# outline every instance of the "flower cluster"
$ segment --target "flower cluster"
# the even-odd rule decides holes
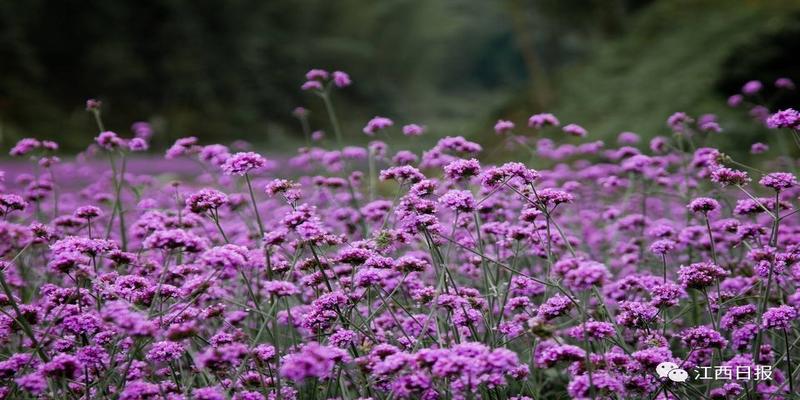
[[[131,152],[149,151],[153,127],[135,122],[131,138],[102,129],[88,151],[71,162],[56,162],[56,143],[29,138],[20,140],[9,153],[35,163],[27,170],[0,168],[0,398],[116,398],[124,400],[411,399],[680,399],[791,398],[795,392],[800,271],[800,219],[796,217],[800,187],[793,172],[794,160],[748,168],[711,146],[724,131],[717,117],[681,112],[668,116],[663,135],[651,140],[623,131],[613,143],[585,140],[588,130],[576,124],[562,125],[553,113],[534,114],[526,121],[500,120],[493,126],[498,138],[529,152],[536,165],[517,162],[500,151],[488,156],[481,145],[463,136],[443,137],[423,152],[395,148],[377,137],[422,135],[424,126],[410,123],[395,133],[392,119],[375,116],[362,130],[372,140],[367,146],[334,146],[315,135],[294,155],[255,152],[247,143],[205,144],[197,137],[180,138],[164,152],[164,161],[140,160]],[[683,367],[775,365],[773,381],[674,382],[659,376],[655,367],[668,360]],[[346,72],[311,69],[302,86],[331,106],[330,88],[352,84]],[[796,110],[767,111],[762,123],[777,130],[798,130]],[[753,102],[770,86],[754,80],[730,101],[734,106]],[[329,126],[313,126],[306,107],[294,110],[307,132],[340,129],[333,114]],[[777,80],[775,90],[795,90],[790,79]],[[86,107],[99,121],[101,103],[91,100]],[[769,154],[776,150],[760,142],[752,152]],[[96,162],[110,162],[100,173]]]

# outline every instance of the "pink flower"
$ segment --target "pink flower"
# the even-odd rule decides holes
[[[333,81],[335,85],[340,88],[346,87],[351,85],[352,81],[347,73],[340,71],[333,71]]]
[[[377,116],[372,118],[363,129],[364,133],[370,136],[374,135],[378,131],[385,129],[393,125],[393,120],[383,117]]]
[[[562,129],[564,132],[574,136],[580,137],[584,137],[588,135],[588,132],[582,127],[576,124],[571,124],[564,126]]]
[[[419,125],[415,124],[409,124],[404,126],[403,125],[402,131],[404,135],[409,136],[419,136],[423,134],[425,129],[425,128]]]

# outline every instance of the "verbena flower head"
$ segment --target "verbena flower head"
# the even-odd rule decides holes
[[[245,174],[263,169],[268,166],[268,161],[262,156],[253,152],[242,152],[231,155],[222,166],[222,170],[228,175],[245,175]]]
[[[36,139],[30,138],[24,138],[17,142],[15,146],[11,150],[9,153],[12,156],[22,156],[30,153],[37,149],[39,149],[42,145],[40,141]]]
[[[765,153],[769,151],[769,147],[766,143],[756,142],[758,143],[753,143],[750,150],[751,154],[761,154]]]
[[[421,181],[426,178],[418,169],[411,166],[406,165],[404,166],[392,167],[380,172],[380,180],[394,180],[400,183],[416,183]]]
[[[781,128],[800,129],[800,112],[790,108],[787,109],[781,110],[769,116],[766,121],[767,127],[773,129]]]
[[[512,131],[516,125],[512,122],[507,120],[498,120],[494,127],[495,132],[498,134],[505,134]]]
[[[146,358],[151,361],[165,363],[177,360],[181,358],[185,350],[184,346],[179,343],[170,341],[161,341],[153,344],[147,353]]]
[[[797,185],[797,181],[796,177],[792,174],[787,172],[775,172],[766,175],[759,180],[759,184],[765,187],[773,189],[779,191],[789,189]]]
[[[230,202],[227,195],[215,189],[206,188],[192,194],[186,198],[185,203],[188,209],[195,213],[199,213],[201,214],[211,210],[215,210]]]
[[[99,134],[95,139],[96,143],[101,147],[107,150],[115,150],[124,147],[127,143],[114,132],[108,131],[104,131]]]
[[[392,126],[394,124],[392,120],[384,117],[376,116],[369,121],[363,129],[363,132],[369,136],[373,136],[377,132]]]
[[[559,120],[552,114],[546,113],[532,115],[528,120],[528,126],[533,128],[540,129],[547,126],[559,126],[560,124]]]
[[[680,281],[683,286],[688,288],[703,289],[712,285],[716,280],[721,279],[727,276],[728,272],[715,264],[708,262],[701,262],[685,266],[681,266],[678,272]]]
[[[639,135],[633,132],[629,132],[621,132],[617,137],[617,142],[622,145],[633,145],[639,143],[640,139],[641,139]]]
[[[130,151],[136,152],[140,152],[148,150],[149,146],[146,140],[142,138],[137,137],[132,139],[128,142],[128,147]]]
[[[713,169],[711,175],[711,180],[724,186],[734,185],[735,186],[739,186],[746,185],[751,180],[746,172],[725,167],[718,167]]]
[[[332,78],[333,82],[336,87],[343,88],[351,85],[352,83],[350,76],[346,73],[342,71],[333,71]]]
[[[468,179],[479,174],[481,169],[480,163],[475,158],[467,160],[463,159],[455,160],[444,167],[445,176],[455,181]]]
[[[564,132],[573,136],[582,137],[584,137],[588,135],[588,131],[584,128],[579,125],[575,124],[569,124],[561,128]]]
[[[700,197],[692,200],[686,207],[693,212],[706,214],[712,211],[719,209],[720,205],[717,201],[711,198],[704,197]]]
[[[14,211],[22,211],[28,206],[28,202],[20,196],[15,194],[0,194],[0,216],[4,216],[9,214]]]
[[[329,78],[330,74],[328,71],[321,69],[312,69],[307,72],[305,76],[307,80],[311,81],[316,80],[325,80]]]
[[[280,375],[292,381],[299,382],[307,378],[316,378],[322,380],[333,378],[333,371],[336,364],[349,362],[350,358],[347,352],[341,349],[334,347],[320,345],[312,342],[305,345],[297,352],[285,356],[281,362]]]
[[[794,322],[797,318],[798,314],[795,308],[789,305],[783,305],[781,306],[771,308],[765,311],[762,317],[762,327],[765,329],[769,329],[790,330]]]
[[[471,192],[463,190],[450,190],[439,198],[440,203],[451,210],[463,213],[471,213],[476,208],[476,203]]]
[[[75,210],[73,214],[76,218],[86,219],[90,219],[99,217],[102,215],[102,211],[98,207],[92,206],[82,206]]]
[[[727,101],[727,104],[731,107],[737,107],[741,105],[744,100],[744,97],[740,94],[737,94],[730,96]]]
[[[751,80],[744,84],[742,88],[742,93],[746,95],[754,95],[761,91],[763,87],[763,85],[760,81],[756,80]]]
[[[720,333],[708,327],[702,326],[688,329],[683,332],[681,336],[682,341],[691,349],[724,348],[728,342]]]
[[[199,149],[197,145],[198,141],[197,137],[185,137],[177,140],[166,152],[165,158],[170,159],[174,159],[179,157],[188,155],[198,151]]]
[[[795,83],[789,78],[783,77],[776,79],[776,80],[774,84],[776,88],[788,90],[793,90],[796,88]]]
[[[673,240],[667,239],[662,239],[654,242],[650,245],[649,250],[653,253],[659,255],[663,255],[667,254],[671,252],[676,248],[676,244]]]
[[[402,131],[405,136],[409,136],[411,137],[416,136],[420,136],[424,133],[425,129],[424,127],[416,124],[410,124],[403,126]]]
[[[57,160],[58,143],[29,138],[12,145],[11,153],[26,158],[0,170],[0,271],[2,275],[0,326],[0,397],[112,397],[124,400],[160,399],[249,400],[320,398],[466,399],[471,398],[672,398],[684,388],[711,398],[766,397],[788,391],[783,335],[793,342],[800,303],[800,220],[793,214],[799,190],[794,175],[774,169],[790,160],[753,156],[762,185],[747,188],[748,174],[733,168],[752,142],[740,143],[727,154],[715,147],[725,138],[712,134],[728,124],[716,116],[677,113],[669,119],[675,135],[652,138],[649,148],[636,134],[624,132],[611,139],[616,148],[605,148],[602,141],[578,144],[565,133],[533,138],[512,135],[514,123],[497,120],[496,132],[507,134],[485,154],[479,142],[459,136],[437,138],[435,145],[419,154],[402,145],[411,139],[342,144],[331,150],[325,143],[307,142],[293,155],[274,154],[278,163],[251,152],[257,147],[232,137],[230,144],[206,143],[195,137],[179,138],[167,151],[167,160],[150,160],[132,152],[145,150],[156,132],[148,123],[133,123],[131,140],[108,134],[75,159]],[[705,366],[774,366],[775,382],[722,382],[707,391],[702,382],[671,383],[652,373],[665,360],[689,369]],[[795,110],[771,113],[757,96],[732,98],[762,124],[795,129]],[[351,84],[350,77],[339,71],[311,70],[304,85],[328,102],[328,91]],[[554,115],[538,113],[529,120],[532,129],[561,125]],[[530,164],[515,161],[503,147],[530,145]],[[307,134],[321,121],[299,108],[293,112]],[[410,124],[401,128],[406,137],[422,134],[423,126]],[[374,134],[390,125],[376,121],[369,130]],[[777,90],[791,90],[792,82],[776,82]]]
[[[683,112],[676,112],[669,117],[667,121],[667,125],[675,132],[683,132],[688,124],[694,121],[690,116]]]

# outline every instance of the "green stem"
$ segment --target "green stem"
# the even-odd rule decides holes
[[[342,135],[339,123],[334,110],[333,104],[330,98],[330,94],[326,91],[324,91],[319,94],[323,101],[333,129],[337,142],[339,148],[343,148],[343,142]]]
[[[244,174],[249,193],[252,205],[258,226],[260,235],[260,239],[264,237],[264,229],[263,225],[258,209],[254,194],[252,187],[251,181],[248,174],[246,173]]]

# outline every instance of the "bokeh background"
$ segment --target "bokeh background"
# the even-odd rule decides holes
[[[367,142],[360,129],[372,115],[388,116],[400,124],[415,122],[428,126],[428,137],[406,142],[421,147],[443,135],[463,135],[479,142],[493,142],[492,124],[500,117],[522,124],[531,113],[547,111],[586,127],[594,138],[612,140],[621,131],[633,131],[647,137],[666,133],[665,118],[675,111],[719,114],[724,130],[722,148],[734,153],[747,151],[749,144],[768,135],[741,110],[730,110],[724,102],[749,79],[762,79],[766,84],[783,75],[800,81],[800,0],[460,0],[117,0],[0,1],[0,148],[7,149],[22,136],[57,139],[67,153],[81,151],[97,133],[92,118],[83,110],[86,98],[102,99],[107,127],[126,136],[133,121],[150,121],[156,129],[154,148],[161,148],[181,136],[196,135],[205,143],[249,140],[265,152],[284,151],[303,142],[300,127],[290,113],[296,105],[310,108],[313,128],[329,130],[318,98],[298,90],[306,70],[313,67],[348,71],[356,84],[335,94],[346,135],[354,144]],[[774,100],[775,108],[800,104],[795,93]]]

